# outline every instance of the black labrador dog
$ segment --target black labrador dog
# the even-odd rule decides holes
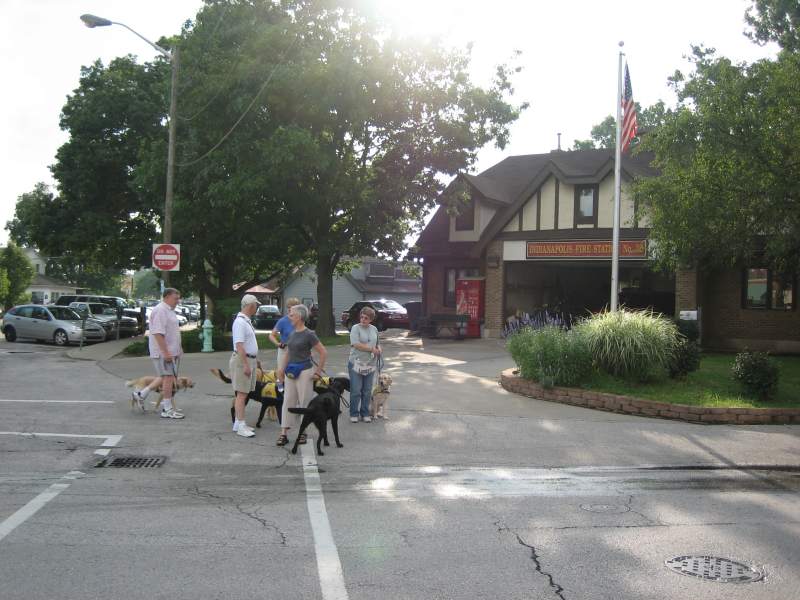
[[[288,411],[295,414],[302,414],[303,418],[291,452],[296,455],[299,441],[306,428],[313,423],[319,431],[316,444],[317,455],[324,456],[321,445],[324,440],[324,446],[329,446],[327,431],[327,421],[330,420],[336,444],[340,448],[344,447],[339,440],[338,427],[338,418],[341,413],[340,404],[345,387],[341,381],[342,378],[332,378],[326,391],[321,392],[310,401],[307,407],[303,408],[290,407]]]

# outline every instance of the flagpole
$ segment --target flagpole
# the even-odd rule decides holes
[[[623,82],[622,77],[623,53],[620,49],[618,61],[618,80],[616,122],[615,167],[615,176],[613,222],[612,257],[611,285],[610,294],[610,310],[614,313],[618,308],[619,262],[620,211],[621,162],[621,137],[622,115],[622,90]],[[620,41],[618,46],[623,47],[624,42]]]

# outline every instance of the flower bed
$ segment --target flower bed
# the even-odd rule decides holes
[[[508,391],[533,398],[588,408],[633,415],[671,419],[708,424],[800,424],[800,408],[760,408],[708,407],[674,404],[576,388],[558,387],[546,389],[536,382],[524,379],[515,373],[515,369],[506,369],[501,374],[500,384]]]

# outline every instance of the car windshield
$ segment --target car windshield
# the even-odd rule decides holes
[[[261,314],[280,314],[280,309],[276,306],[270,305],[260,306],[258,312]]]
[[[96,315],[105,314],[116,314],[116,311],[112,308],[104,304],[100,303],[89,303],[88,306],[91,313]]]
[[[59,320],[72,321],[81,320],[81,317],[75,311],[71,309],[66,307],[56,306],[49,306],[48,309],[55,319]]]
[[[398,309],[402,310],[403,308],[399,303],[393,300],[387,300],[383,302],[385,303],[384,304],[387,309],[394,310],[398,310]]]

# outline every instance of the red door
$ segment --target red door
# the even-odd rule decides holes
[[[480,337],[481,333],[480,327],[484,317],[484,309],[485,305],[484,300],[484,278],[465,278],[456,280],[456,314],[469,314],[469,319],[465,333],[466,337]]]

